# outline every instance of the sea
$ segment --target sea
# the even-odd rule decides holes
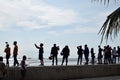
[[[26,62],[27,66],[40,66],[40,60],[36,58],[27,58]],[[77,58],[69,58],[68,61],[68,65],[77,65]],[[47,59],[49,58],[44,58],[44,66],[52,66],[52,60]],[[9,61],[9,66],[13,66],[13,62],[14,62],[13,58],[10,58]],[[58,58],[58,66],[61,65],[62,61],[62,58]],[[85,64],[85,60],[83,57],[82,64],[80,65],[84,65]],[[89,58],[89,62],[88,65],[92,65],[91,60],[91,58]],[[22,59],[20,57],[19,59],[18,57],[18,61],[20,64]],[[95,58],[95,64],[93,65],[97,65],[97,58]],[[6,59],[4,57],[3,62],[6,63]],[[116,59],[116,63],[119,64],[118,59]],[[66,62],[65,61],[63,65],[65,65]]]
[[[26,61],[27,66],[40,66],[40,60],[36,58],[28,58]],[[69,58],[68,61],[68,65],[77,65],[77,58]],[[47,59],[49,58],[44,58],[44,66],[51,66],[52,64],[52,60]],[[13,66],[13,62],[14,62],[13,58],[10,58],[9,61],[9,66]],[[61,65],[62,61],[62,58],[58,58],[58,65]],[[19,59],[18,57],[18,61],[20,64],[22,59],[20,57]],[[83,66],[85,63],[85,59],[83,59],[82,64]],[[6,59],[4,57],[3,62],[6,63]],[[63,65],[65,65],[66,62],[65,61]],[[91,64],[90,62],[89,64]],[[96,60],[95,61],[96,63]]]

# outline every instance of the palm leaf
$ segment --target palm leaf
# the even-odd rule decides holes
[[[97,1],[102,3],[103,1],[105,5],[107,3],[108,4],[110,0],[94,0],[92,1]],[[115,0],[115,1],[116,1],[117,0]]]
[[[115,38],[116,37],[120,29],[120,7],[117,9],[108,16],[102,27],[99,32],[99,34],[100,32],[102,36],[101,40],[101,44],[103,40],[104,37],[106,40],[107,41],[110,36],[112,40],[112,35],[113,33]]]
[[[100,2],[105,4],[109,4],[110,0],[91,0],[94,1]],[[115,2],[120,1],[120,0],[114,0]],[[112,1],[113,0],[111,0],[111,1]]]

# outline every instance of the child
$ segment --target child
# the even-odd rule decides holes
[[[26,56],[24,55],[22,60],[21,63],[21,70],[22,80],[24,80],[24,79],[26,72],[26,65],[25,60],[26,62]]]
[[[6,68],[4,63],[3,62],[3,57],[0,57],[0,80],[2,80],[4,77],[6,73]]]

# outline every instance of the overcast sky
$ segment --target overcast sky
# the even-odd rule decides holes
[[[6,56],[5,55],[4,50],[6,41],[9,42],[11,49],[11,54],[13,51],[13,41],[17,41],[18,42],[19,52],[19,57],[20,57],[25,54],[29,57],[39,58],[38,57],[38,50],[35,48],[34,43],[38,44],[39,45],[40,43],[44,43],[44,48],[45,54],[44,52],[44,57],[48,58],[49,57],[51,48],[55,42],[59,47],[60,45],[60,52],[65,45],[68,45],[70,49],[71,53],[70,52],[70,57],[77,57],[77,48],[75,48],[79,45],[82,45],[84,49],[84,44],[88,44],[88,47],[90,48],[94,47],[96,55],[97,53],[97,47],[100,43],[101,36],[98,33],[102,25],[109,14],[119,7],[120,3],[120,2],[115,3],[114,0],[108,5],[104,5],[103,3],[93,2],[90,0],[0,0],[0,51],[0,55]],[[120,38],[117,38],[113,41],[108,41],[108,43],[112,46],[118,46],[120,43],[118,40]],[[106,45],[104,40],[103,45],[101,46]]]

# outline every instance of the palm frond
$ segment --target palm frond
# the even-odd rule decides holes
[[[104,38],[106,39],[106,42],[110,36],[112,39],[112,35],[113,33],[115,38],[120,30],[120,7],[117,9],[107,17],[107,18],[99,32],[99,34],[100,32],[102,36],[101,40],[101,44]]]
[[[110,0],[91,0],[94,1],[100,2],[105,4],[109,4]],[[120,0],[114,0],[115,2],[120,1]]]

